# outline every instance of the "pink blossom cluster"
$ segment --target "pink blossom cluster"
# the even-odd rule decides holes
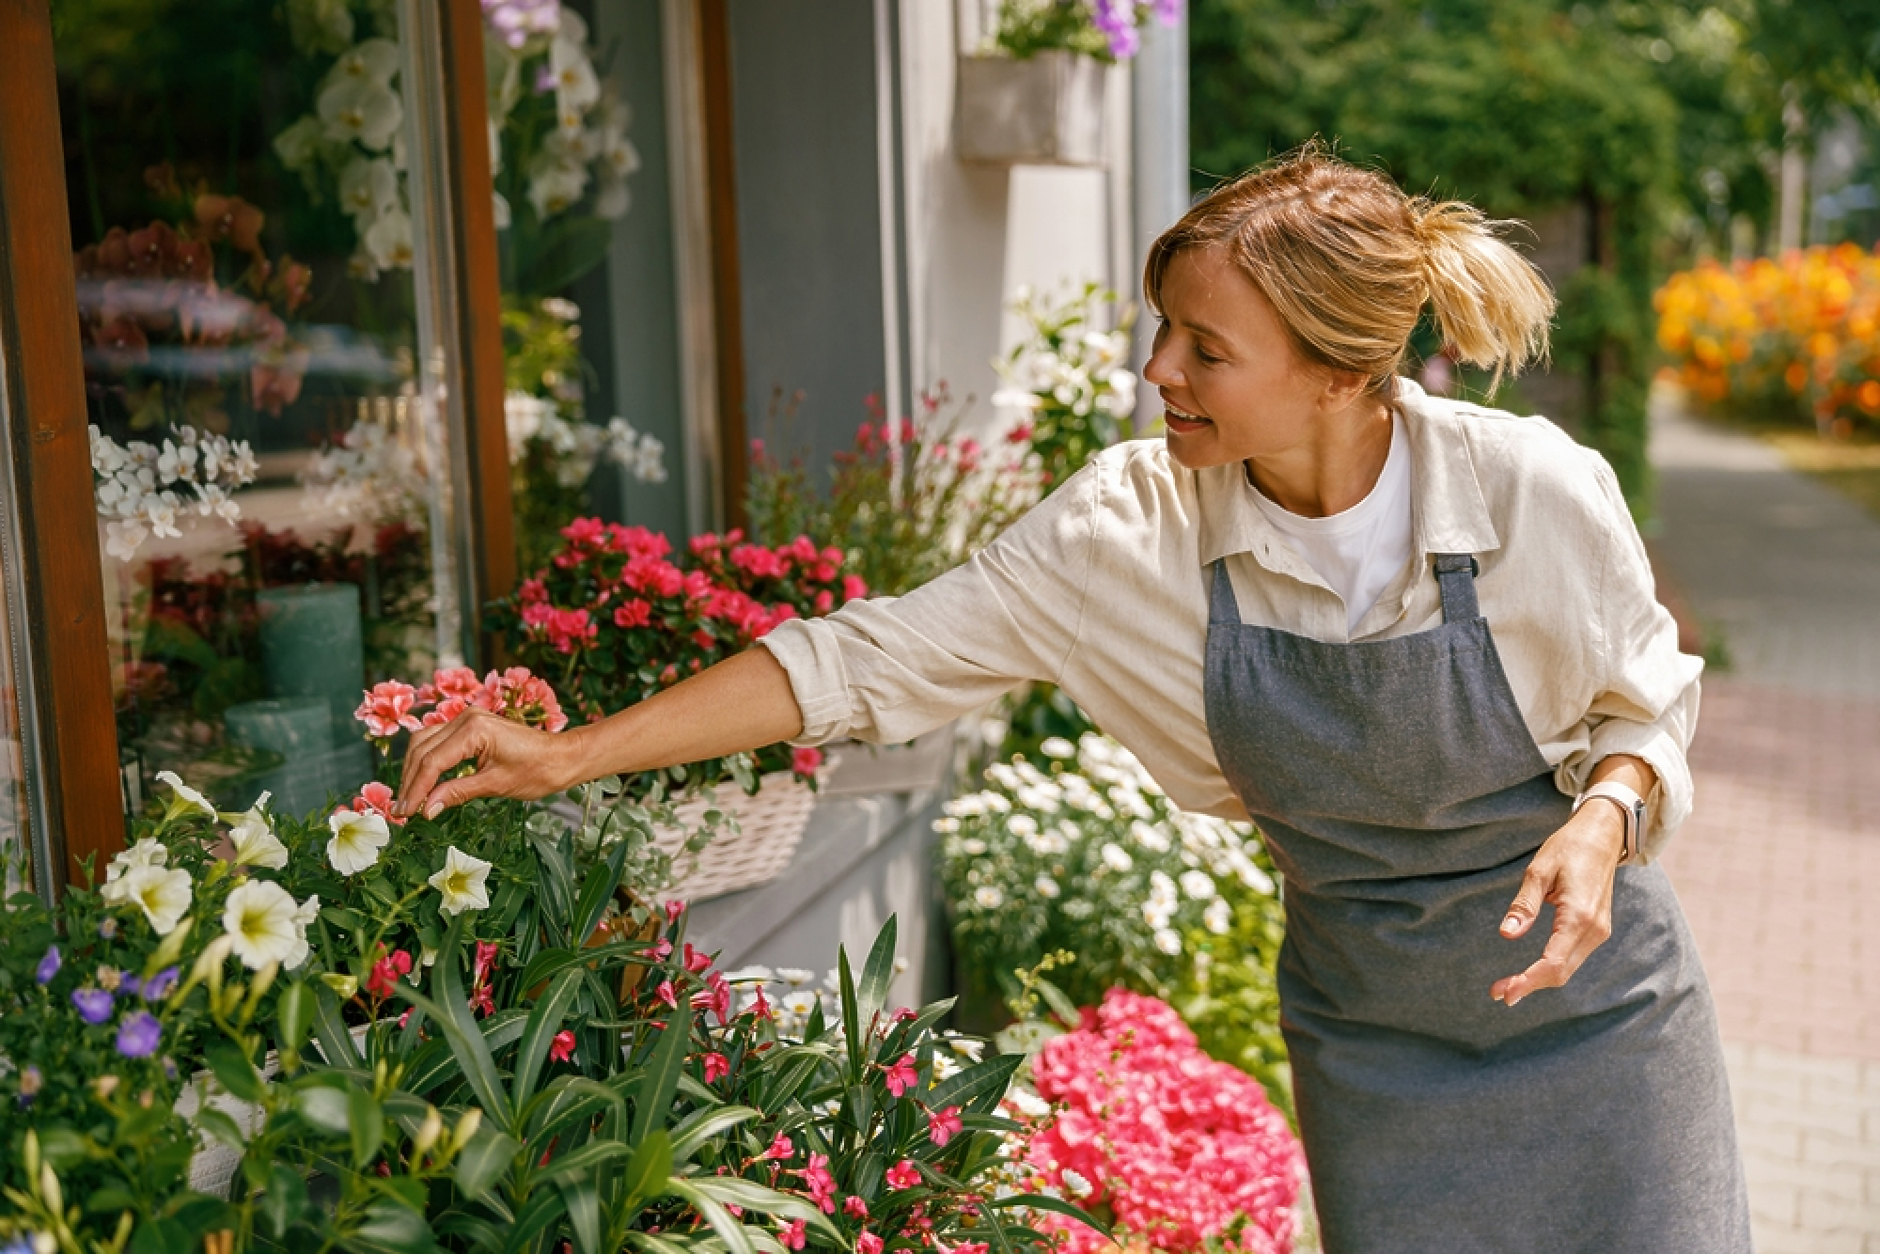
[[[402,730],[411,731],[451,721],[469,709],[481,709],[555,733],[564,729],[568,721],[550,684],[520,665],[503,671],[492,670],[481,679],[468,667],[438,669],[430,682],[417,687],[400,680],[386,680],[367,690],[354,716],[366,725],[369,737],[384,742]]]
[[[1287,1254],[1291,1249],[1303,1158],[1297,1140],[1258,1082],[1232,1066],[1210,1059],[1200,1050],[1193,1034],[1165,1002],[1116,988],[1097,1007],[1084,1009],[1080,1027],[1048,1042],[1033,1064],[1038,1096],[1063,1106],[1057,1116],[1032,1134],[1025,1159],[1038,1173],[1033,1186],[1053,1186],[1086,1205],[1107,1204],[1119,1226],[1154,1249],[1189,1254],[1220,1243],[1256,1254]],[[1063,1233],[1070,1254],[1095,1254],[1107,1244],[1083,1224],[1044,1214],[1040,1225]]]

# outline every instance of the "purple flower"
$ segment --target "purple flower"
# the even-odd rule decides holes
[[[1182,0],[1153,0],[1153,5],[1156,16],[1163,26],[1173,26],[1180,20],[1182,9]]]
[[[142,985],[141,979],[136,974],[125,973],[120,976],[116,991],[119,996],[127,998],[136,995],[141,991]]]
[[[145,1002],[158,1002],[166,998],[178,979],[179,970],[178,966],[171,966],[160,971],[143,985],[141,992]]]
[[[1092,24],[1107,37],[1112,55],[1119,59],[1131,58],[1139,49],[1140,41],[1136,25],[1135,0],[1093,0]]]
[[[119,926],[118,921],[115,917],[107,916],[100,923],[98,929],[99,934],[103,939],[110,940],[117,936]]]
[[[30,1106],[43,1085],[43,1075],[37,1066],[29,1064],[21,1070],[18,1083],[18,1103],[23,1108]]]
[[[56,976],[62,965],[62,959],[58,946],[54,945],[49,947],[36,970],[37,984],[46,985]]]
[[[79,989],[72,992],[71,999],[81,1016],[87,1023],[95,1025],[105,1022],[111,1015],[114,999],[111,992],[101,989]]]
[[[121,1023],[116,1043],[117,1052],[127,1058],[144,1058],[154,1053],[161,1041],[162,1029],[160,1020],[146,1011],[139,1011],[125,1017]]]

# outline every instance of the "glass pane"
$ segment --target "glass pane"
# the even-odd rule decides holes
[[[35,884],[34,868],[38,861],[30,839],[24,740],[20,704],[24,692],[17,680],[24,671],[24,633],[15,634],[14,623],[25,624],[21,568],[21,519],[13,491],[11,415],[8,407],[5,362],[0,358],[0,864],[5,864],[0,884],[6,895]],[[0,326],[0,343],[5,343],[4,326]]]
[[[576,516],[594,515],[682,536],[686,515],[678,456],[682,446],[678,332],[666,133],[661,7],[657,0],[612,0],[604,4],[525,0],[484,0],[505,324],[507,404],[519,555],[523,571],[536,569],[558,542],[558,530]]]
[[[437,116],[407,95],[413,78],[398,5],[390,0],[67,0],[54,6],[62,116],[126,806],[142,806],[159,771],[176,770],[227,808],[241,808],[266,788],[279,809],[303,812],[350,793],[371,771],[353,714],[366,684],[454,660],[459,638],[448,609],[458,604],[438,480],[449,477],[431,389],[420,386],[440,356],[422,341],[415,274],[436,273],[423,223],[417,116]]]

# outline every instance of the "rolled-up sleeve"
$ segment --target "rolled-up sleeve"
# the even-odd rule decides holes
[[[1025,680],[1056,680],[1078,641],[1099,525],[1102,488],[1101,464],[1092,463],[964,565],[903,597],[858,600],[823,618],[785,622],[759,641],[785,669],[805,723],[796,743],[813,744],[844,736],[881,744],[905,741],[978,707]]]
[[[1637,756],[1650,764],[1658,775],[1657,787],[1648,801],[1647,826],[1640,843],[1643,860],[1651,862],[1691,812],[1694,790],[1686,756],[1698,714],[1702,660],[1679,651],[1675,621],[1657,599],[1647,553],[1610,469],[1601,462],[1599,475],[1609,519],[1609,540],[1599,586],[1600,619],[1597,629],[1600,680],[1586,718],[1588,748],[1560,763],[1559,782],[1564,791],[1579,793],[1598,762],[1617,753]]]

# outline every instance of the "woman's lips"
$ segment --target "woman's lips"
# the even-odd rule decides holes
[[[1174,432],[1184,434],[1199,431],[1210,425],[1211,421],[1188,413],[1170,404],[1165,399],[1165,423],[1168,429]]]

